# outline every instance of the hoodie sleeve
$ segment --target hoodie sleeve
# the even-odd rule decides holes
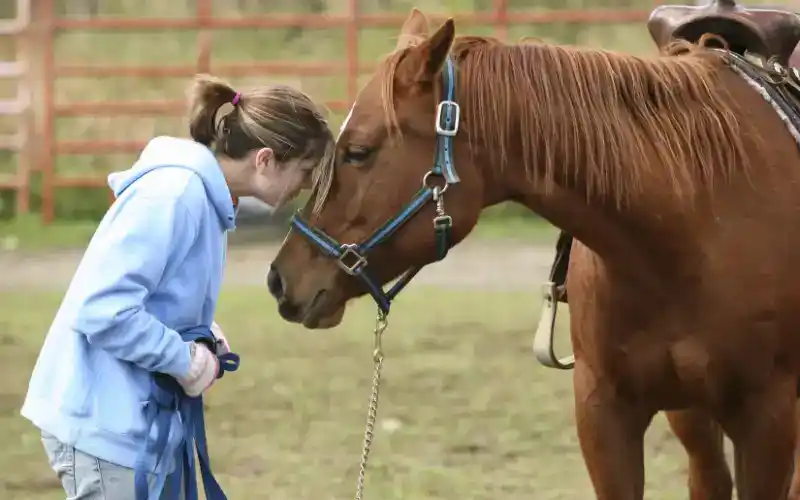
[[[147,297],[156,289],[169,265],[182,260],[185,253],[197,236],[197,224],[180,200],[158,199],[132,196],[111,220],[103,221],[108,227],[90,244],[91,254],[84,265],[91,265],[86,298],[76,316],[74,330],[86,336],[90,344],[101,348],[118,358],[135,364],[148,371],[165,373],[177,377],[188,373],[191,361],[189,348],[177,332],[167,327],[145,310],[144,304]]]

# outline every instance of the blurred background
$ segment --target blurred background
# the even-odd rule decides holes
[[[290,0],[1,0],[0,11],[0,133],[0,219],[32,218],[46,221],[97,221],[110,203],[105,174],[130,165],[144,141],[156,134],[186,135],[183,97],[190,78],[197,72],[211,71],[242,87],[276,81],[297,86],[328,106],[332,125],[336,129],[377,59],[393,47],[396,31],[413,5],[420,7],[437,23],[449,15],[456,15],[460,33],[492,35],[513,41],[529,35],[560,43],[596,45],[641,53],[652,49],[644,23],[654,3],[643,0],[546,0],[534,3],[521,0]],[[259,218],[256,203],[245,204],[244,218]],[[525,212],[501,206],[498,214],[519,215]]]
[[[0,495],[1,499],[54,500],[64,497],[45,460],[36,430],[17,415],[40,345],[84,247],[110,202],[106,174],[130,166],[142,144],[155,134],[187,135],[184,113],[184,91],[196,72],[211,72],[241,87],[277,82],[298,86],[328,107],[335,130],[377,59],[392,48],[397,31],[413,5],[422,9],[435,23],[454,15],[458,33],[491,35],[512,41],[531,35],[552,42],[603,47],[640,55],[655,51],[644,24],[655,3],[645,0],[79,0],[0,0],[0,378]],[[540,368],[529,349],[540,306],[539,286],[550,266],[556,230],[513,204],[488,209],[474,234],[444,261],[423,271],[394,306],[385,344],[387,358],[379,421],[367,483],[367,498],[415,500],[432,499],[583,499],[593,497],[573,429],[571,374]],[[241,370],[217,384],[207,400],[210,443],[215,469],[230,498],[327,499],[353,496],[371,373],[371,332],[374,308],[368,299],[357,301],[339,328],[312,332],[282,322],[263,284],[264,274],[286,230],[286,211],[269,217],[256,203],[245,203],[231,249],[218,318],[236,350],[244,354]],[[686,499],[685,457],[659,416],[647,437],[647,498]],[[566,307],[560,320],[563,352],[568,350]]]

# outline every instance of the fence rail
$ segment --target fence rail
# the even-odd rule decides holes
[[[230,18],[214,17],[213,0],[197,0],[194,16],[180,19],[134,18],[103,18],[73,19],[57,17],[54,0],[37,0],[37,23],[41,23],[42,39],[43,117],[38,144],[41,155],[39,165],[42,175],[42,217],[47,224],[55,217],[55,193],[60,188],[102,186],[106,181],[98,177],[61,177],[55,170],[56,157],[63,154],[82,155],[137,152],[144,144],[138,140],[56,140],[56,119],[65,117],[116,116],[177,116],[185,111],[185,102],[176,100],[79,102],[67,104],[55,103],[56,82],[59,78],[148,77],[188,77],[200,72],[210,72],[228,77],[271,75],[313,76],[346,75],[346,98],[325,103],[333,111],[345,111],[357,96],[359,75],[374,69],[374,62],[359,62],[359,34],[361,29],[400,26],[406,14],[370,14],[359,12],[358,0],[348,0],[345,14],[274,15],[258,17]],[[105,31],[189,30],[196,31],[195,64],[172,66],[105,66],[58,64],[55,55],[55,41],[57,33],[100,30]],[[289,27],[317,29],[343,28],[345,37],[345,59],[342,63],[267,61],[254,63],[212,64],[212,32],[218,30],[290,28]],[[459,25],[488,25],[493,27],[496,37],[506,38],[510,26],[517,24],[571,23],[608,23],[645,22],[650,10],[566,10],[542,12],[509,12],[507,0],[495,0],[491,11],[453,14]],[[442,20],[447,16],[434,14],[432,20]],[[29,195],[20,191],[20,197]]]
[[[15,171],[11,174],[0,176],[0,189],[12,190],[16,192],[16,213],[24,214],[29,211],[30,185],[30,176],[33,165],[30,137],[33,135],[30,105],[32,91],[29,76],[29,67],[27,49],[24,36],[29,30],[31,15],[31,0],[17,0],[15,8],[16,15],[14,19],[0,19],[0,36],[14,37],[15,61],[0,61],[0,79],[16,81],[16,95],[11,99],[0,99],[0,116],[12,116],[17,122],[17,132],[13,134],[0,134],[0,150],[13,152],[17,158]]]

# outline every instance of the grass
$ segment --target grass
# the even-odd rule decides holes
[[[540,368],[529,351],[538,297],[530,293],[455,291],[413,285],[397,302],[384,343],[386,358],[378,422],[367,480],[366,498],[388,500],[537,499],[582,500],[593,497],[577,444],[573,421],[570,374]],[[333,331],[308,331],[281,321],[262,288],[229,288],[222,293],[218,317],[237,351],[244,354],[241,370],[223,379],[208,396],[207,422],[214,469],[230,498],[283,500],[348,498],[353,496],[371,376],[371,330],[374,306],[363,299],[351,308],[343,325]],[[0,388],[0,470],[0,498],[7,500],[56,500],[64,497],[47,465],[35,428],[17,415],[42,338],[60,301],[60,292],[17,291],[0,292],[0,356],[4,382]],[[647,439],[647,497],[662,500],[686,499],[685,456],[659,416]]]
[[[57,221],[49,225],[43,225],[38,216],[28,216],[7,220],[0,220],[0,252],[9,251],[36,252],[85,247],[94,233],[97,224],[90,221]],[[532,217],[509,217],[502,219],[491,215],[481,221],[473,234],[473,238],[496,240],[516,240],[537,243],[555,241],[556,229],[547,223]],[[258,242],[269,240],[280,241],[286,233],[282,226],[271,225],[264,229],[248,225],[232,235],[231,244]]]
[[[469,237],[474,238],[490,240],[517,241],[525,242],[529,244],[549,244],[555,241],[558,229],[544,220],[529,216],[513,216],[503,218],[483,217]]]
[[[94,233],[96,227],[96,223],[85,221],[78,222],[72,221],[57,221],[47,226],[43,225],[39,217],[30,215],[9,220],[0,220],[0,251],[50,251],[60,249],[85,247]]]

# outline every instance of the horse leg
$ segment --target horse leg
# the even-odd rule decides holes
[[[667,419],[676,437],[680,440],[688,455],[689,461],[689,480],[690,500],[732,500],[733,482],[724,452],[724,434],[720,426],[704,411],[691,409],[687,410],[666,412]]]
[[[783,500],[787,498],[791,478],[793,471],[796,434],[796,412],[795,379],[783,376],[775,378],[767,384],[763,391],[747,394],[735,412],[722,416],[720,420],[734,444],[735,474],[737,495],[740,500]]]
[[[797,421],[796,428],[797,430],[794,455],[793,472],[790,489],[787,500],[800,500],[800,468],[798,468],[798,464],[800,464],[800,438],[800,413],[798,411],[796,415]],[[800,393],[800,387],[798,387],[798,393]]]
[[[644,435],[654,413],[619,395],[607,380],[596,376],[584,362],[576,361],[573,374],[575,392],[577,430],[582,453],[598,500],[642,500],[644,493]]]

